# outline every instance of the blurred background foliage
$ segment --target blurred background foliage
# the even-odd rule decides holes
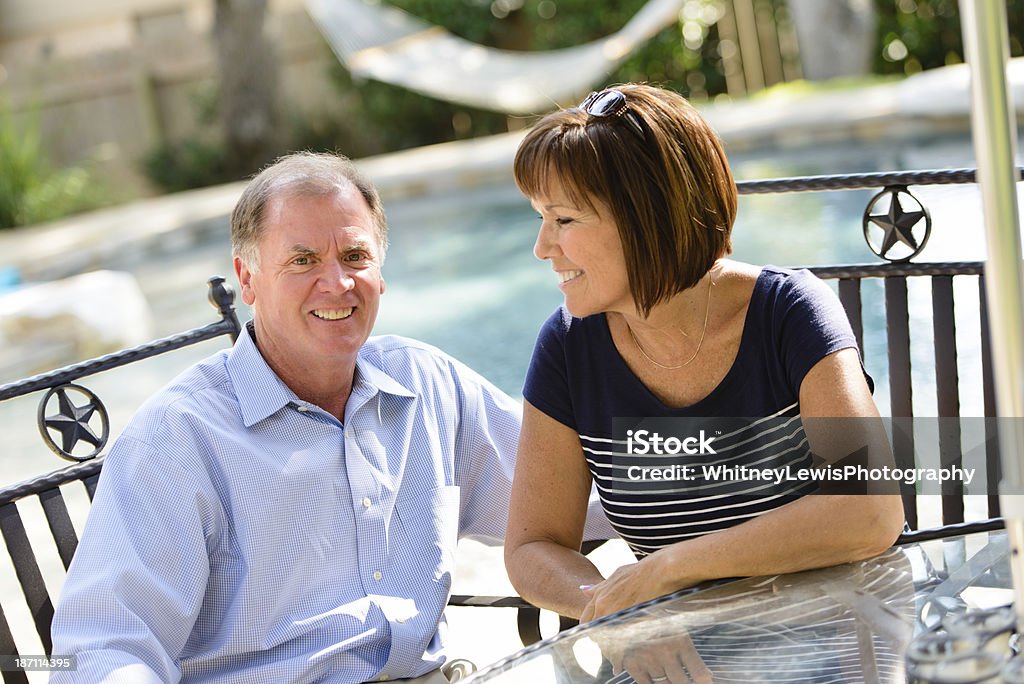
[[[328,78],[342,105],[316,118],[300,118],[294,113],[278,127],[275,154],[297,149],[335,150],[356,158],[419,146],[500,133],[530,126],[531,119],[448,103],[377,81],[354,78],[340,62],[334,62]],[[508,50],[542,51],[577,46],[606,36],[620,29],[648,0],[381,0],[477,44]],[[662,30],[611,73],[604,82],[648,81],[674,89],[697,102],[741,96],[758,90],[758,84],[737,88],[736,64],[735,0],[688,0],[677,23]],[[51,170],[30,117],[13,118],[0,110],[0,226],[39,221],[109,202],[112,198],[90,178],[87,161],[72,169]],[[957,0],[872,0],[875,29],[870,70],[874,77],[904,75],[964,61]],[[204,123],[201,134],[162,143],[138,162],[156,190],[174,191],[242,179],[258,169],[239,167],[225,141],[231,137],[213,122],[229,120],[225,94],[212,85],[192,103],[198,120]],[[756,12],[758,34],[770,23],[780,46],[778,60],[787,61],[784,80],[800,79],[799,55],[795,43],[786,48],[784,37],[794,35],[790,12],[800,0],[742,0]],[[1012,56],[1024,55],[1024,0],[1006,0]],[[814,82],[809,88],[838,87]],[[263,0],[246,0],[263,7]]]
[[[88,163],[59,169],[51,166],[43,148],[37,112],[31,111],[23,116],[16,116],[7,104],[0,100],[0,229],[41,222],[111,204],[114,195],[90,171]]]
[[[873,69],[878,74],[912,74],[924,70],[964,62],[958,0],[874,0],[878,17],[878,38]],[[1010,51],[1013,57],[1024,55],[1024,0],[1006,0]]]
[[[389,0],[388,3],[473,42],[508,50],[549,50],[574,46],[601,38],[621,28],[645,4],[644,0]],[[323,136],[309,135],[306,143],[359,156],[502,132],[529,125],[529,121],[440,101],[376,81],[355,81],[340,63],[331,74],[334,85],[352,96],[353,111],[346,114],[346,124],[322,125]],[[732,47],[720,37],[718,21],[726,10],[720,0],[692,0],[684,6],[679,23],[662,30],[611,73],[605,82],[645,81],[667,86],[698,102],[728,94],[724,55]],[[957,0],[874,0],[877,23],[873,70],[876,75],[912,74],[922,70],[964,61]],[[1012,56],[1024,55],[1024,0],[1006,0]],[[789,21],[786,0],[756,0],[759,21],[766,16],[784,24]]]

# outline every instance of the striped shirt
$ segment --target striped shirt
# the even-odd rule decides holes
[[[108,455],[87,525],[67,577],[53,623],[54,654],[78,654],[78,672],[54,674],[53,682],[321,682],[357,682],[418,676],[437,668],[444,660],[446,625],[442,614],[450,594],[457,538],[465,536],[496,543],[503,539],[521,406],[474,372],[431,347],[400,337],[371,338],[361,351],[343,422],[297,397],[268,367],[248,333],[233,346],[186,371],[141,408]]]
[[[763,268],[753,289],[735,362],[719,385],[703,399],[683,409],[666,406],[633,374],[615,347],[604,314],[575,319],[562,307],[547,320],[538,337],[523,394],[534,407],[575,431],[611,523],[639,558],[678,541],[732,527],[814,490],[808,483],[790,484],[745,477],[752,470],[798,469],[811,466],[811,457],[799,415],[799,387],[805,375],[821,358],[857,343],[836,295],[811,273],[770,267]],[[713,453],[640,454],[629,443],[628,430],[636,431],[650,421],[697,438],[702,430],[714,439]],[[676,480],[639,479],[645,472],[667,469],[680,475]]]

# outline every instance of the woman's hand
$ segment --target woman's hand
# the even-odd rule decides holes
[[[639,684],[711,684],[712,674],[701,658],[688,635],[684,631],[670,636],[649,640],[624,642],[620,640],[596,638],[604,656],[611,664],[615,675],[626,672]]]
[[[598,584],[579,588],[589,600],[580,618],[580,622],[586,622],[634,605],[671,593],[687,585],[669,579],[670,574],[659,569],[660,555],[653,554],[637,563],[620,567],[613,572],[608,578]]]

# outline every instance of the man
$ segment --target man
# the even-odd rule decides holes
[[[244,301],[254,308],[254,317],[234,347],[192,367],[142,407],[109,454],[82,540],[69,572],[53,623],[54,653],[77,655],[77,673],[56,673],[52,682],[358,682],[418,677],[443,683],[444,608],[450,593],[455,546],[460,535],[495,541],[503,537],[519,422],[519,405],[469,369],[427,345],[400,337],[369,338],[385,286],[380,270],[387,244],[386,223],[379,195],[348,160],[332,155],[301,153],[284,158],[258,175],[246,188],[231,217],[234,264]]]

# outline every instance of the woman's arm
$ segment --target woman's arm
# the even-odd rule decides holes
[[[896,495],[850,495],[809,495],[733,527],[661,549],[635,564],[620,568],[605,581],[586,592],[591,600],[581,617],[588,620],[709,579],[786,573],[858,560],[876,555],[890,546],[901,531],[904,517],[901,502]],[[800,388],[801,418],[861,417],[860,426],[871,428],[871,439],[877,448],[886,449],[884,430],[869,391],[855,349],[845,349],[825,357],[809,371]],[[808,435],[813,449],[819,436]]]
[[[505,563],[511,582],[521,596],[535,605],[575,618],[580,616],[587,601],[579,586],[600,583],[604,579],[599,571],[579,550],[582,539],[591,485],[591,477],[586,465],[579,439],[574,431],[538,410],[528,402],[524,402],[524,411],[512,492],[505,546]]]

